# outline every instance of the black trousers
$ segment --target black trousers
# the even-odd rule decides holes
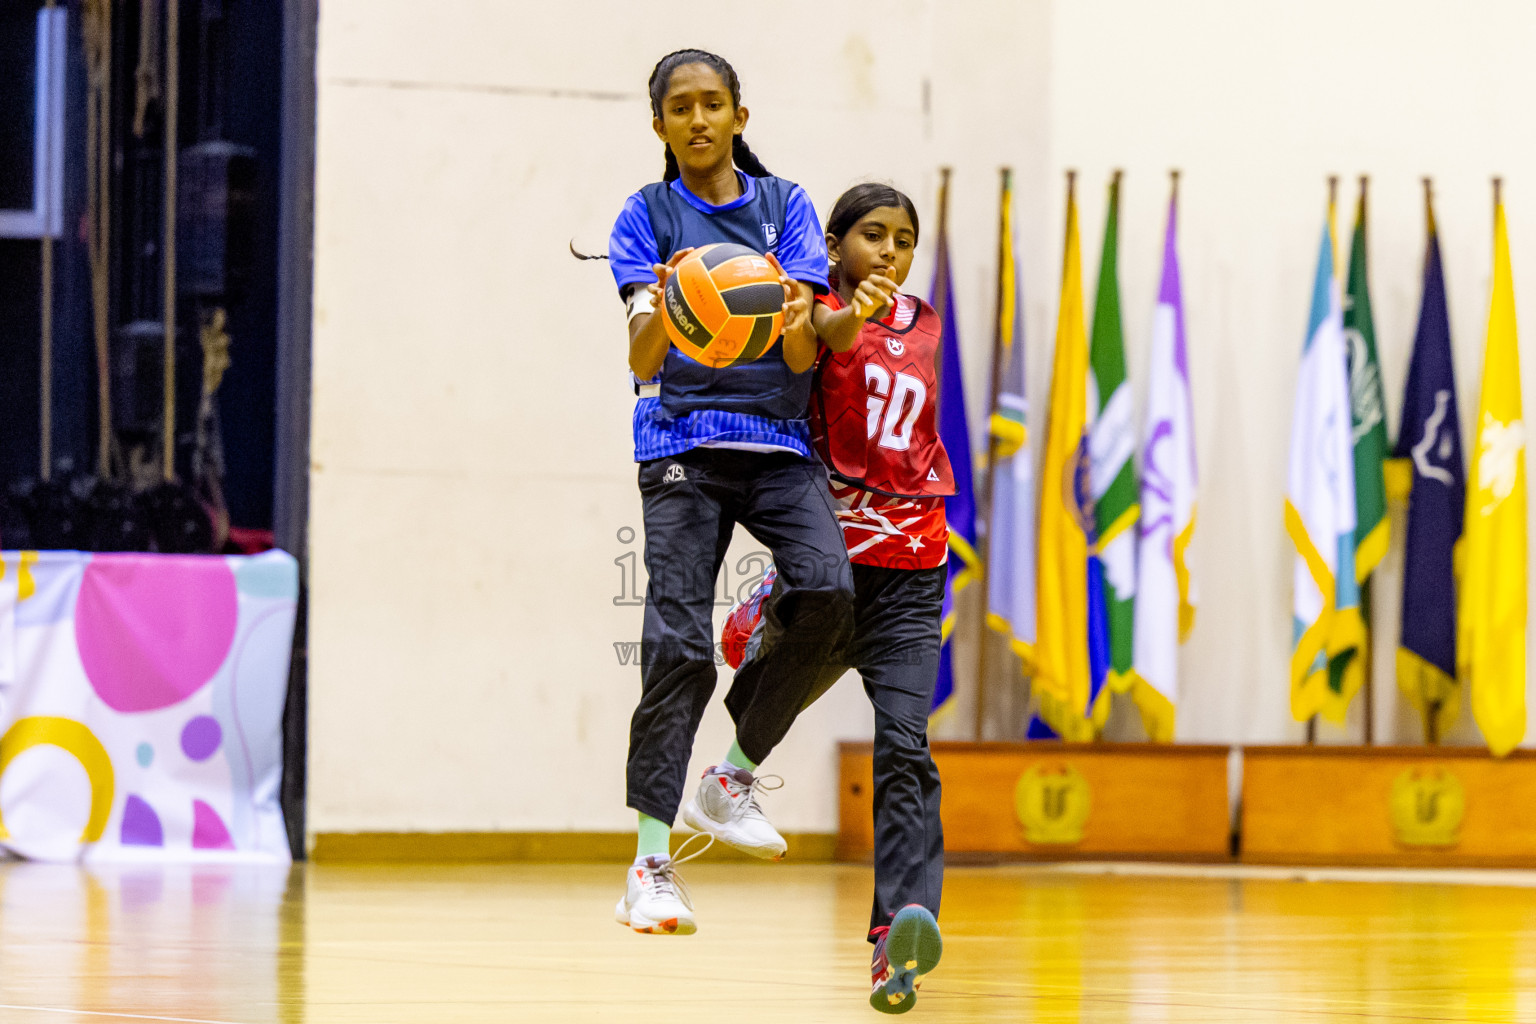
[[[919,570],[891,569],[854,564],[852,568],[855,587],[855,628],[850,643],[823,668],[810,698],[813,702],[851,668],[858,670],[874,710],[873,783],[875,889],[870,928],[887,925],[902,907],[915,903],[939,914],[944,870],[943,834],[940,813],[941,782],[928,745],[927,724],[938,673],[942,603],[948,567]]]
[[[632,719],[627,774],[627,806],[662,821],[673,822],[682,798],[693,740],[718,678],[712,620],[716,579],[737,522],[770,551],[780,581],[766,606],[760,656],[737,672],[725,702],[737,728],[737,743],[753,762],[764,761],[808,702],[821,666],[847,642],[853,625],[853,581],[821,464],[792,454],[703,448],[641,464],[638,470],[646,535],[645,558],[649,578],[642,641],[642,693]]]

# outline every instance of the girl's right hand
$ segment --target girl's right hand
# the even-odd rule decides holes
[[[850,302],[854,315],[862,319],[867,319],[881,309],[892,304],[898,291],[898,286],[894,281],[882,275],[872,274],[860,283],[851,298]]]
[[[688,247],[679,250],[673,254],[666,264],[653,264],[652,269],[657,278],[656,283],[647,286],[651,294],[651,302],[653,310],[660,308],[661,295],[668,277],[674,272],[677,265],[693,251],[692,247]]]

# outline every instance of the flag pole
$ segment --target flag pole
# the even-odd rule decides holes
[[[998,314],[994,327],[993,360],[989,394],[989,415],[996,407],[1000,391],[1001,358],[1006,340],[1003,336],[1001,314],[1005,298],[1002,270],[1011,240],[1007,234],[1008,211],[1002,206],[1010,200],[1012,170],[1009,166],[1000,169],[1000,199],[998,265],[996,297],[996,307]],[[984,488],[984,495],[990,496],[990,474],[995,446],[995,442],[989,444],[986,479],[988,486]]]
[[[1068,219],[1070,220],[1070,212],[1075,199],[1075,181],[1077,173],[1076,169],[1070,169],[1066,171],[1068,191],[1067,204]],[[1064,245],[1063,270],[1065,270],[1067,263],[1067,257]]]
[[[1363,582],[1361,589],[1361,610],[1365,634],[1365,642],[1362,654],[1364,662],[1363,695],[1364,729],[1364,745],[1374,746],[1374,685],[1373,681],[1374,661],[1373,651],[1374,633],[1374,607],[1372,597],[1374,573]],[[1362,232],[1367,231],[1367,198],[1369,176],[1362,174],[1359,179],[1360,192],[1358,206],[1358,219]]]
[[[1338,175],[1329,175],[1328,180],[1328,209],[1327,213],[1334,278],[1339,279],[1338,236],[1336,221],[1336,215],[1338,184]]]
[[[977,683],[974,732],[976,741],[982,741],[990,663],[989,652],[991,637],[988,622],[990,611],[991,540],[990,532],[994,470],[999,441],[991,426],[991,418],[997,411],[1004,344],[1002,314],[1005,297],[1003,270],[1011,240],[1008,236],[1008,205],[1011,188],[1011,167],[1000,167],[999,241],[997,271],[996,310],[987,413],[988,433],[987,451],[978,498],[978,543],[981,549],[978,553],[984,571],[977,648]]]
[[[39,351],[40,423],[39,478],[45,482],[51,480],[52,456],[53,358],[55,284],[54,279],[55,259],[52,218],[53,204],[63,204],[62,197],[52,197],[44,205],[44,220],[40,240],[40,346]],[[51,160],[54,149],[51,139],[55,123],[60,119],[57,112],[49,110],[42,147],[46,160]],[[45,168],[44,181],[38,184],[42,189],[55,178],[55,168]],[[51,13],[56,7],[55,0],[46,0],[45,9]]]
[[[1066,173],[1067,183],[1067,195],[1064,220],[1063,261],[1061,279],[1065,282],[1071,256],[1071,244],[1073,225],[1073,216],[1075,209],[1075,184],[1077,173],[1076,169],[1068,169]],[[1038,697],[1032,682],[1030,695],[1032,714],[1037,714],[1039,705]],[[1049,448],[1050,424],[1047,418],[1045,436],[1047,449]],[[1042,639],[1037,626],[1037,643]],[[1047,411],[1047,417],[1054,414],[1054,408]],[[1037,581],[1039,573],[1039,562],[1037,556]],[[1065,300],[1065,284],[1063,284],[1063,303]],[[1057,342],[1061,341],[1058,328]],[[1054,393],[1054,367],[1052,389]],[[1037,536],[1039,529],[1039,522],[1037,518]],[[1039,609],[1037,602],[1037,617]]]
[[[1427,702],[1424,722],[1426,743],[1431,746],[1439,745],[1439,734],[1438,721],[1442,708],[1442,701],[1437,700]],[[1432,178],[1424,175],[1422,182],[1424,189],[1427,232],[1431,239],[1437,234],[1432,199],[1433,193]],[[1420,675],[1420,685],[1422,694],[1422,669]]]
[[[938,248],[935,259],[936,269],[947,257],[947,208],[951,173],[952,169],[946,165],[939,168],[940,180],[938,203]],[[938,301],[935,310],[940,325],[944,324],[950,297],[947,290],[935,296]],[[943,361],[940,357],[936,363],[935,384],[941,397]]]
[[[177,281],[177,254],[176,250],[179,101],[179,5],[177,0],[170,0],[165,9],[165,70],[163,128],[164,167],[163,178],[163,306],[162,315],[164,339],[163,360],[162,475],[165,482],[175,480]]]

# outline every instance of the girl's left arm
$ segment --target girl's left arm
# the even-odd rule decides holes
[[[811,319],[811,309],[815,293],[808,283],[790,280],[770,253],[769,258],[778,270],[785,290],[784,317],[782,339],[784,360],[793,373],[801,373],[810,369],[817,357],[819,340]]]
[[[819,342],[812,320],[812,307],[816,288],[825,290],[827,257],[823,233],[809,198],[802,187],[794,186],[787,201],[778,249],[800,280],[792,280],[775,254],[766,254],[785,290],[782,356],[792,372],[800,373],[811,369],[818,354]]]
[[[809,313],[815,293],[809,284],[790,279],[777,259],[771,252],[765,256],[778,275],[780,283],[784,290],[783,323],[781,338],[784,360],[792,372],[801,373],[811,369],[817,355],[818,339]]]

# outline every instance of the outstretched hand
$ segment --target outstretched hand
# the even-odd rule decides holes
[[[675,270],[679,263],[693,251],[693,247],[686,247],[675,252],[665,264],[653,264],[652,269],[657,278],[656,282],[647,286],[648,290],[651,294],[651,303],[653,310],[660,310],[661,296],[667,280]]]
[[[867,319],[894,302],[898,289],[896,282],[882,275],[872,274],[860,283],[854,293],[849,304],[853,310],[854,315],[862,319]]]
[[[776,273],[784,292],[783,315],[783,333],[803,334],[809,327],[810,306],[798,287],[789,277],[773,254],[768,252],[766,258]]]

